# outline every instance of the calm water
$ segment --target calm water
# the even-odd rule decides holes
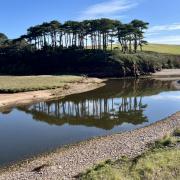
[[[0,165],[4,165],[50,150],[63,145],[73,143],[96,136],[105,135],[129,130],[145,126],[158,120],[164,118],[173,113],[180,110],[180,91],[176,91],[170,82],[163,82],[155,80],[109,80],[106,86],[90,92],[70,96],[61,100],[49,102],[43,102],[27,106],[16,108],[0,113]]]

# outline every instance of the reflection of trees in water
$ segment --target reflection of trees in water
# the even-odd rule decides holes
[[[68,101],[44,102],[39,103],[32,106],[28,108],[21,108],[21,109],[33,115],[34,119],[46,122],[50,124],[62,125],[67,123],[73,125],[79,125],[92,126],[105,129],[111,129],[115,126],[124,123],[140,124],[147,121],[147,117],[143,116],[143,109],[147,106],[142,104],[142,97],[130,97],[128,98],[112,98],[106,99],[108,98],[92,99],[85,99],[78,102]]]
[[[115,126],[123,123],[140,124],[148,121],[147,117],[143,114],[144,109],[147,108],[147,104],[143,104],[143,96],[147,96],[152,95],[159,93],[163,91],[174,90],[170,81],[145,80],[146,79],[134,80],[111,80],[107,82],[107,86],[97,89],[97,90],[75,95],[69,96],[65,98],[58,101],[46,102],[39,103],[28,107],[20,108],[24,111],[33,115],[34,119],[46,122],[50,124],[61,125],[66,124],[91,126],[106,129],[111,129]]]
[[[132,97],[149,96],[157,94],[161,92],[172,90],[176,90],[173,85],[172,82],[173,81],[162,81],[151,79],[136,79],[138,80],[130,79],[125,79],[121,80],[117,79],[112,79],[114,80],[108,80],[106,83],[107,85],[103,87],[93,91],[91,91],[81,94],[72,95],[65,98],[65,100],[69,100],[73,99],[73,101],[79,101],[83,99],[84,98],[88,97],[88,99],[108,98],[115,97]]]
[[[139,98],[135,97],[132,97],[128,98],[117,98],[105,99],[107,98],[102,99],[90,100],[86,99],[83,101],[78,102],[68,101],[45,102],[43,102],[33,105],[29,108],[29,110],[34,111],[45,113],[48,115],[54,116],[58,118],[69,117],[82,117],[90,116],[96,119],[99,119],[105,117],[103,116],[108,116],[108,118],[117,118],[119,117],[117,115],[121,112],[127,112],[140,111],[147,106],[142,104],[142,97]]]

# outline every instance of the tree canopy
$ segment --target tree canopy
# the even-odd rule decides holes
[[[5,34],[1,33],[0,34],[0,46],[4,44],[8,39],[8,38]]]

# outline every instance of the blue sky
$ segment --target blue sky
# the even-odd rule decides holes
[[[150,23],[149,29],[146,34],[146,37],[149,42],[159,43],[174,44],[180,44],[180,0],[1,0],[0,13],[0,32],[7,34],[9,38],[15,38],[21,35],[26,33],[27,28],[33,25],[39,24],[45,21],[58,20],[62,22],[69,20],[78,20],[98,18],[105,17],[117,19],[123,22],[129,22],[133,19],[140,19],[146,21]]]

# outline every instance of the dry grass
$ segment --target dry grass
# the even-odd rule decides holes
[[[74,82],[81,81],[82,79],[82,77],[78,76],[0,76],[0,93],[7,93],[24,92],[29,91],[40,90],[53,89],[62,87],[68,83],[72,83]]]

